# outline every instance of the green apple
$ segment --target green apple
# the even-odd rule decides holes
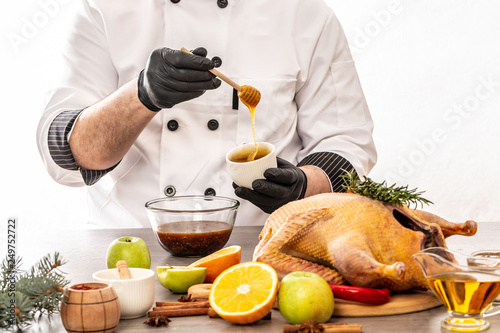
[[[149,250],[145,242],[140,237],[126,236],[115,239],[112,241],[108,248],[106,257],[107,267],[108,269],[112,268],[116,268],[116,263],[121,260],[126,260],[128,267],[143,268],[150,269],[151,263],[151,259]]]
[[[203,283],[205,279],[206,275],[206,267],[197,267],[175,266],[157,266],[157,277],[162,286],[168,289],[174,293],[186,293],[189,288],[193,285]]]
[[[293,324],[299,324],[303,321],[312,320],[321,323],[327,322],[333,314],[334,306],[334,298],[333,293],[328,284],[324,279],[315,273],[298,271],[290,273],[283,278],[279,286],[278,301],[279,310],[283,317],[289,322]]]

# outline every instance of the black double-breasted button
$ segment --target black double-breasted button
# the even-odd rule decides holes
[[[216,193],[215,189],[211,188],[207,188],[204,193],[205,196],[215,196],[216,194]]]
[[[218,129],[219,125],[218,121],[214,119],[212,119],[208,121],[207,126],[210,130],[214,131]]]
[[[181,1],[179,0],[169,0],[173,3],[178,3]]]
[[[174,196],[176,192],[176,188],[172,185],[169,185],[164,188],[164,192],[165,196],[170,197]]]
[[[215,56],[211,59],[214,64],[215,67],[220,67],[222,64],[222,59],[220,57],[216,56]]]
[[[178,129],[179,125],[177,121],[175,120],[170,120],[167,124],[167,128],[171,131],[176,131]]]
[[[228,3],[228,0],[218,0],[217,3],[217,4],[220,8],[224,8],[227,7]]]

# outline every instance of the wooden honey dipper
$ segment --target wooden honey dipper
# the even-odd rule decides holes
[[[238,96],[241,101],[245,105],[249,108],[252,120],[252,128],[254,136],[254,144],[255,146],[253,152],[247,157],[247,161],[253,161],[256,156],[258,151],[258,147],[255,134],[254,117],[255,113],[255,109],[261,98],[261,94],[259,90],[251,86],[245,85],[241,86],[216,69],[211,69],[209,71],[230,85],[239,92]],[[181,47],[181,51],[186,53],[193,54],[189,50],[184,47]]]
[[[210,70],[209,71],[230,85],[239,92],[239,97],[243,104],[245,104],[249,108],[255,108],[260,101],[261,97],[261,93],[255,88],[251,86],[245,85],[241,86],[216,69],[215,68]],[[181,51],[186,53],[193,54],[189,50],[184,47],[181,47]]]
[[[131,279],[130,271],[129,271],[127,262],[125,260],[121,260],[116,263],[116,267],[117,267],[120,279],[120,280]]]

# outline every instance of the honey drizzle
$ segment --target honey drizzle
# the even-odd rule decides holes
[[[247,157],[247,161],[252,161],[254,160],[256,156],[258,151],[258,147],[256,138],[255,127],[255,107],[251,106],[253,107],[249,107],[252,125],[252,129],[254,141],[254,151]]]
[[[242,103],[247,106],[250,112],[251,120],[252,124],[252,128],[254,143],[254,150],[247,158],[247,162],[253,161],[258,153],[258,147],[256,138],[255,127],[255,109],[260,100],[261,95],[259,91],[253,87],[244,85],[241,90],[238,96]]]

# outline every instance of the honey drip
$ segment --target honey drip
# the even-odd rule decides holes
[[[255,109],[260,100],[261,95],[259,91],[253,87],[245,85],[241,87],[241,91],[239,95],[240,100],[249,108],[251,119],[252,125],[252,129],[254,141],[254,151],[247,157],[247,161],[253,161],[258,153],[258,148],[255,131]]]
[[[254,151],[247,157],[247,161],[252,161],[254,160],[256,156],[258,151],[258,147],[256,138],[255,127],[255,107],[249,107],[252,125],[252,129],[254,142]]]

